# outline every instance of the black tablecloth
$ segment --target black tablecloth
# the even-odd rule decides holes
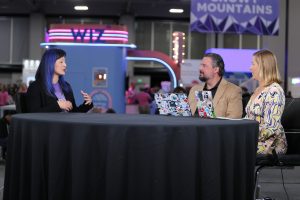
[[[221,200],[234,200],[253,199],[254,175],[258,128],[258,124],[254,121],[244,120],[239,121],[165,116],[137,115],[60,113],[40,113],[36,114],[20,114],[13,117],[9,139],[9,146],[5,177],[4,200],[22,200],[26,199],[35,200],[87,200],[91,199],[104,200]]]

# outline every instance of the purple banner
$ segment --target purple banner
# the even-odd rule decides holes
[[[239,33],[237,34],[246,33],[260,35],[278,35],[279,29],[279,0],[191,0],[191,10],[190,25],[192,31],[205,32],[228,33]]]

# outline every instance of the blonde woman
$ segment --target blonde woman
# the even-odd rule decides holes
[[[259,124],[259,133],[257,153],[260,154],[272,154],[272,151],[275,150],[277,154],[282,154],[286,153],[287,148],[287,144],[285,135],[284,130],[281,124],[281,117],[284,109],[285,103],[285,96],[283,90],[279,84],[281,83],[280,76],[278,69],[276,57],[271,51],[267,50],[261,50],[253,54],[252,63],[250,69],[252,73],[252,78],[258,81],[259,85],[252,95],[246,107],[246,114],[245,118],[256,120]]]

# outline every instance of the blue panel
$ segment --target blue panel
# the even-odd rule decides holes
[[[112,99],[112,106],[114,110],[118,113],[125,113],[125,79],[127,63],[125,59],[126,57],[126,48],[118,47],[105,47],[83,46],[55,46],[58,48],[64,49],[67,53],[66,61],[67,63],[67,71],[65,79],[71,84],[73,90],[77,105],[82,103],[83,99],[80,93],[80,90],[84,90],[85,92],[90,93],[98,89],[102,89],[106,91],[111,95]],[[107,68],[107,87],[103,88],[93,87],[93,68]]]
[[[216,53],[222,56],[223,60],[225,64],[225,71],[228,72],[249,72],[250,74],[250,68],[253,54],[257,51],[259,50],[257,49],[234,49],[216,48],[210,48],[212,49],[207,49],[205,53]]]

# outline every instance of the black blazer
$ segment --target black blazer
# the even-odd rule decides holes
[[[42,84],[40,81],[35,81],[30,84],[30,85],[27,91],[26,100],[26,102],[27,112],[31,113],[32,112],[60,112],[64,111],[60,108],[58,102],[57,104],[58,99],[55,97],[50,96],[46,94],[45,90],[43,89]],[[69,92],[63,91],[65,98],[72,103],[73,109],[69,112],[86,112],[92,108],[94,104],[88,105],[84,105],[85,102],[78,107],[76,105],[73,93],[71,86],[67,83],[69,87],[70,91]]]

